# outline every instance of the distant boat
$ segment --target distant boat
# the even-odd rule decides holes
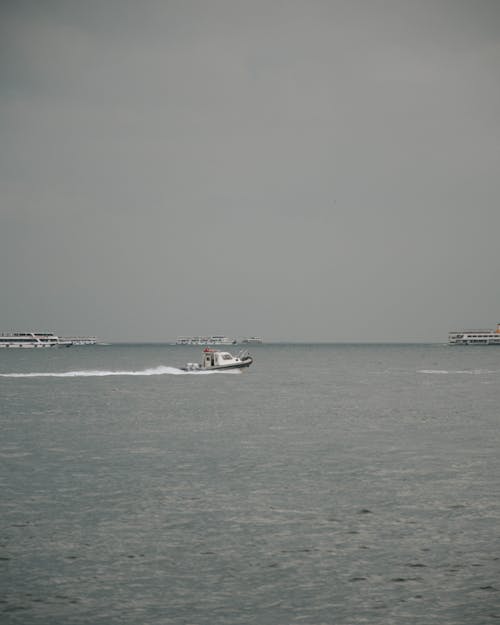
[[[74,337],[65,337],[60,340],[67,342],[71,342],[72,346],[91,345],[95,345],[97,342],[97,338],[94,336],[84,337],[86,336],[76,336]]]
[[[178,345],[202,345],[200,346],[209,345],[232,345],[237,344],[237,340],[230,338],[226,336],[218,335],[211,336],[181,336],[177,338],[176,343]]]
[[[448,343],[451,345],[500,345],[500,323],[498,323],[495,330],[490,329],[488,330],[476,330],[472,329],[468,330],[452,331],[448,333]]]
[[[53,333],[49,332],[31,331],[33,332],[18,332],[4,333],[0,334],[0,348],[47,348],[64,346],[68,347],[72,345],[70,341],[60,338]]]
[[[262,344],[263,342],[262,338],[254,336],[250,337],[243,338],[242,343],[249,344]]]
[[[32,331],[19,332],[14,332],[0,334],[0,348],[37,348],[60,347],[69,347],[75,345],[93,345],[97,343],[97,338],[80,336],[76,337],[60,337],[52,332]]]
[[[230,353],[206,347],[203,351],[202,363],[188,363],[182,369],[186,371],[201,371],[239,369],[247,368],[252,364],[253,358],[245,351],[235,356]]]

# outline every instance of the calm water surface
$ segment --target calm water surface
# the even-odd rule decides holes
[[[200,358],[200,348],[160,345],[116,345],[53,350],[0,350],[0,486],[0,621],[3,625],[60,624],[313,625],[403,624],[478,625],[500,622],[500,427],[500,349],[492,347],[451,347],[436,345],[268,345],[251,347],[255,363],[246,373],[181,373],[176,367]]]

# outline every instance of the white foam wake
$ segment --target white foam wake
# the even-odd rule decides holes
[[[437,374],[441,375],[458,374],[477,375],[488,374],[492,374],[499,373],[496,371],[482,369],[464,370],[441,370],[425,369],[417,371],[420,373],[429,374]]]
[[[60,372],[40,372],[18,373],[1,373],[0,377],[17,378],[52,377],[63,378],[86,377],[126,376],[143,376],[166,375],[205,375],[215,372],[205,371],[193,371],[187,372],[174,367],[158,366],[158,367],[135,371],[125,370],[83,370]]]

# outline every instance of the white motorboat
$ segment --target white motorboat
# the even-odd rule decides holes
[[[228,352],[218,350],[206,347],[203,351],[202,363],[188,363],[181,369],[185,371],[211,371],[220,370],[241,369],[249,367],[252,363],[253,359],[247,351],[240,352],[236,357]]]

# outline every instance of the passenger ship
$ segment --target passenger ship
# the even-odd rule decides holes
[[[466,330],[449,332],[448,339],[448,343],[451,345],[500,345],[500,323],[498,323],[495,330],[490,329],[488,330]]]
[[[97,338],[92,336],[87,337],[83,336],[65,337],[60,337],[51,332],[46,332],[35,331],[31,332],[22,332],[0,333],[0,348],[31,348],[66,347],[82,345],[95,345],[97,342]]]
[[[95,345],[97,342],[97,337],[93,336],[74,336],[72,337],[66,337],[59,339],[66,343],[69,342],[74,346],[89,345]]]
[[[50,332],[20,332],[4,333],[0,334],[0,348],[46,348],[72,345],[71,341],[59,338],[58,336]]]
[[[263,339],[260,337],[254,336],[250,336],[252,337],[247,337],[243,338],[242,343],[247,344],[261,344],[263,343]]]
[[[176,341],[177,345],[231,345],[237,344],[237,340],[224,336],[216,335],[211,336],[205,336],[178,337]]]

